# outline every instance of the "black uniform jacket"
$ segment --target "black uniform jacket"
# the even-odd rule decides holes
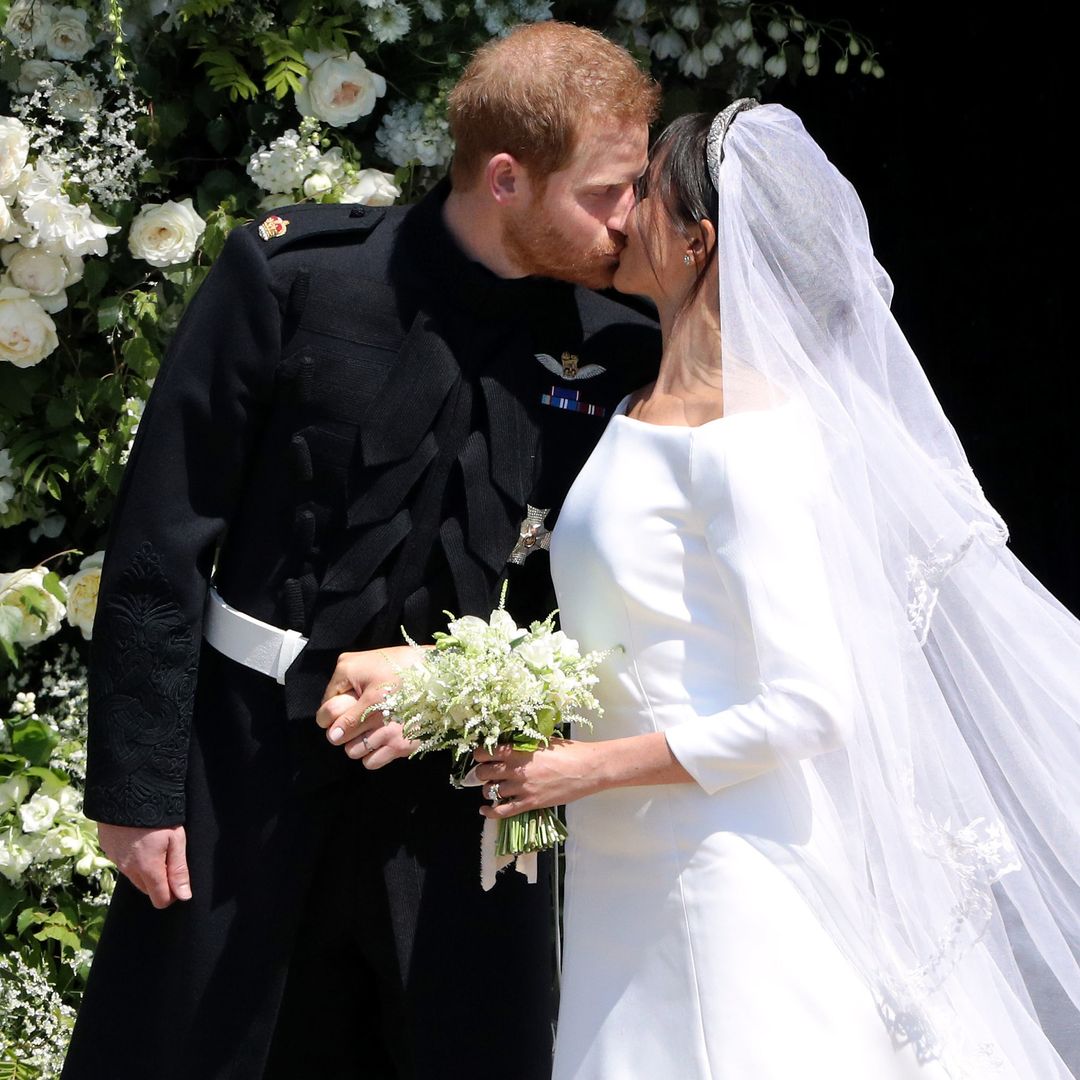
[[[423,642],[453,614],[488,614],[509,577],[508,607],[519,621],[545,616],[555,605],[546,551],[507,566],[529,504],[545,511],[552,527],[565,494],[621,397],[656,374],[660,332],[649,315],[608,295],[545,279],[502,280],[465,256],[441,223],[446,182],[414,207],[292,205],[273,212],[286,228],[258,230],[264,219],[236,228],[181,321],[144,411],[120,490],[106,550],[92,642],[86,813],[97,821],[144,826],[185,825],[193,898],[159,911],[123,878],[111,903],[63,1077],[261,1078],[278,1017],[304,990],[291,975],[305,924],[332,916],[316,895],[337,863],[367,901],[363,917],[338,913],[338,925],[362,929],[341,956],[358,969],[339,989],[354,1001],[377,995],[408,1060],[395,1075],[453,1077],[444,1049],[482,1016],[491,1061],[515,1054],[521,1080],[545,1077],[550,1064],[550,891],[507,873],[489,894],[479,889],[480,793],[450,788],[447,761],[437,755],[369,771],[329,744],[313,718],[341,651],[402,643],[401,626]],[[202,640],[203,608],[211,579],[231,606],[310,638],[282,685],[223,656]],[[482,941],[515,972],[514,994],[493,994],[483,978],[462,978],[463,943]],[[310,988],[313,1001],[332,983],[329,959]]]

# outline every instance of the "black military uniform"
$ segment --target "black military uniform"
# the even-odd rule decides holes
[[[92,648],[86,814],[99,821],[136,826],[186,825],[193,898],[160,910],[121,877],[109,912],[63,1074],[64,1080],[257,1080],[264,1077],[472,1077],[484,1062],[518,1080],[549,1076],[553,1008],[549,886],[506,872],[489,894],[479,888],[480,793],[450,788],[447,759],[434,757],[369,771],[329,744],[313,718],[340,652],[401,643],[401,626],[423,642],[453,613],[487,615],[508,575],[508,608],[520,620],[542,617],[555,605],[545,553],[508,565],[529,505],[548,511],[548,526],[618,400],[655,374],[660,341],[655,321],[610,297],[546,278],[501,279],[465,256],[442,223],[445,181],[415,207],[289,206],[259,221],[237,228],[181,322],[144,413],[120,491],[103,568]],[[220,654],[201,638],[210,574],[225,601],[258,619],[305,634],[310,641],[286,673],[285,686]]]

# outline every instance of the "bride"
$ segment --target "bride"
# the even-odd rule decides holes
[[[955,435],[889,309],[892,283],[873,256],[860,200],[788,109],[743,98],[716,117],[683,116],[656,141],[614,285],[656,301],[665,347],[658,379],[623,401],[565,501],[550,547],[563,628],[587,650],[623,646],[602,668],[596,725],[534,754],[478,754],[491,818],[567,802],[565,954],[554,1070],[556,1080],[999,1078],[1047,1080],[1071,1075],[1042,1028],[1015,957],[1018,931],[1074,1024],[1080,1004],[1080,796],[1080,625],[1010,554],[1004,523],[985,499]]]

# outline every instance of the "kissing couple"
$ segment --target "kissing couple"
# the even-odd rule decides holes
[[[1042,1029],[1002,914],[1022,923],[1066,1010],[1078,1010],[1080,625],[1019,564],[889,306],[893,285],[873,254],[859,197],[788,108],[741,98],[716,115],[680,116],[648,145],[660,94],[627,53],[589,30],[549,22],[520,28],[479,49],[449,99],[455,153],[450,174],[414,207],[289,205],[235,229],[178,328],[143,416],[110,527],[92,646],[86,810],[120,871],[63,1074],[63,1078],[471,1078],[478,1058],[513,1079],[1070,1076]],[[450,612],[487,616],[504,585],[519,625],[559,608],[562,628],[586,650],[623,646],[599,670],[602,718],[534,753],[478,753],[480,790],[452,790],[440,759],[413,759],[400,725],[371,710],[401,667],[421,658],[399,635],[428,643]],[[481,820],[566,803],[568,831],[562,985],[553,970],[551,864],[543,857],[535,883],[507,872],[485,893],[476,873]]]

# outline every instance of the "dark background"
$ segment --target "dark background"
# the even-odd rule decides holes
[[[761,95],[794,109],[837,167],[853,182],[866,207],[875,253],[895,284],[893,311],[928,375],[989,499],[1010,526],[1012,550],[1073,613],[1080,613],[1080,530],[1077,518],[1077,455],[1074,448],[1075,379],[1073,354],[1065,345],[1065,274],[1074,243],[1078,183],[1064,158],[1071,157],[1078,124],[1066,112],[1063,69],[1071,62],[1067,21],[1040,4],[1012,7],[1007,18],[994,17],[987,6],[973,3],[920,5],[835,0],[835,5],[797,4],[806,15],[827,18],[841,14],[872,39],[886,73],[883,79],[833,72],[837,51],[823,48],[821,72],[813,78],[774,82]]]

